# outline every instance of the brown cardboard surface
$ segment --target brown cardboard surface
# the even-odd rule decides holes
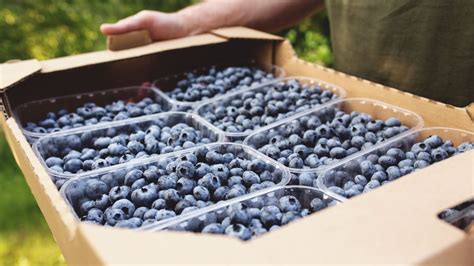
[[[165,232],[150,233],[80,224],[76,221],[22,134],[18,125],[12,117],[6,120],[0,116],[0,121],[16,159],[67,261],[72,264],[83,264],[196,263],[288,263],[401,263],[405,264],[458,263],[462,265],[472,265],[472,243],[465,233],[440,220],[436,216],[440,211],[465,200],[474,194],[474,151],[447,160],[412,174],[374,191],[355,198],[339,206],[328,209],[251,241],[244,242],[226,237],[187,233]],[[416,112],[424,118],[426,126],[443,125],[474,131],[474,126],[468,113],[469,109],[453,107],[379,85],[297,59],[288,41],[278,42],[278,37],[242,28],[219,29],[213,33],[153,44],[117,52],[103,51],[45,61],[41,62],[42,72],[21,82],[16,83],[34,72],[8,67],[13,75],[4,87],[11,86],[4,96],[11,103],[7,107],[12,108],[28,100],[128,85],[165,73],[196,65],[224,61],[232,62],[244,58],[256,58],[261,62],[274,63],[284,68],[288,75],[305,75],[331,82],[346,89],[349,97],[357,96],[381,100]]]
[[[152,41],[147,30],[143,30],[139,31],[135,31],[124,34],[118,35],[114,35],[108,36],[107,41],[107,48],[112,51],[116,51],[133,48],[150,44]]]
[[[65,57],[43,61],[43,67],[42,72],[45,73],[92,65],[102,63],[120,60],[142,56],[163,51],[178,49],[214,43],[225,42],[226,40],[211,34],[204,34],[201,35],[186,37],[182,41],[176,40],[172,40],[149,44],[149,45],[139,47],[115,52],[107,50]]]
[[[254,39],[271,40],[275,40],[280,41],[284,38],[274,35],[244,27],[225,27],[227,28],[223,28],[212,30],[211,33],[220,36],[230,39]]]
[[[27,60],[25,61],[21,61],[10,63],[0,64],[0,93],[4,91],[5,88],[11,86],[20,81],[24,78],[34,73],[38,72],[41,68],[41,64],[36,60]]]

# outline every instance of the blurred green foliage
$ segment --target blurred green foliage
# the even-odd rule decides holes
[[[32,58],[45,59],[103,49],[105,48],[105,38],[98,30],[101,23],[108,22],[113,22],[144,9],[157,10],[169,12],[182,8],[197,1],[193,0],[114,0],[92,1],[85,0],[65,1],[43,0],[0,0],[0,38],[4,41],[0,42],[0,62],[12,59],[27,59]],[[316,16],[306,19],[300,24],[280,33],[291,41],[299,55],[306,60],[331,66],[332,60],[328,35],[328,20],[324,12]]]
[[[72,0],[55,1],[51,0],[0,0],[0,63],[12,59],[24,59],[35,58],[39,60],[105,49],[105,37],[99,33],[99,25],[105,22],[113,22],[144,9],[157,10],[169,12],[182,8],[197,1],[191,0],[106,0],[99,1]],[[65,263],[57,247],[26,183],[11,154],[5,140],[0,131],[0,186],[3,190],[0,194],[0,265],[61,265]],[[279,33],[290,40],[299,56],[306,60],[330,66],[332,64],[327,15],[323,12],[316,16],[306,19],[298,25]]]

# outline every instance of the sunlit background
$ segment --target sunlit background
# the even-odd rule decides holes
[[[40,60],[97,50],[105,49],[105,38],[99,33],[99,24],[106,22],[112,22],[135,13],[143,9],[156,10],[171,12],[196,2],[189,0],[112,0],[90,1],[85,0],[65,1],[41,0],[0,0],[0,63],[12,59],[24,59],[35,58]],[[20,171],[15,162],[0,129],[0,219],[0,265],[64,265],[65,261],[53,239],[48,227]],[[328,66],[332,64],[329,35],[329,26],[326,14],[322,13],[303,21],[297,26],[279,33],[290,40],[301,58]]]

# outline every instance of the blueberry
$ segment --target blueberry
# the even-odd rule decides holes
[[[113,203],[112,207],[110,208],[115,209],[120,209],[124,214],[125,219],[128,219],[132,217],[135,210],[136,209],[134,204],[127,199],[120,199]]]
[[[155,216],[155,220],[158,221],[160,221],[172,218],[176,216],[176,213],[174,211],[163,209],[159,210],[158,210]]]
[[[393,118],[388,118],[385,122],[385,126],[390,127],[396,127],[401,126],[401,123],[399,119],[395,118],[391,117]]]
[[[114,186],[109,192],[109,197],[111,202],[113,203],[121,199],[125,199],[129,197],[130,193],[131,192],[129,187],[127,186]]]
[[[213,195],[213,199],[214,201],[218,201],[225,200],[227,194],[229,190],[230,189],[226,186],[221,186],[214,191]]]
[[[426,167],[430,165],[431,164],[426,161],[422,160],[416,160],[414,164],[414,168],[417,169],[421,169]]]
[[[376,180],[380,182],[386,181],[388,178],[387,174],[383,171],[378,171],[374,173],[371,177],[371,181],[374,180]],[[391,165],[389,168],[392,167]]]
[[[174,189],[168,189],[163,191],[163,198],[166,202],[168,207],[169,206],[175,206],[177,202],[178,202],[182,199],[178,192]]]
[[[211,223],[213,224],[209,224],[203,228],[201,232],[204,233],[219,234],[223,234],[224,232],[224,228],[221,224],[217,223]]]
[[[69,159],[64,165],[64,170],[73,173],[77,173],[80,169],[81,171],[83,164],[82,166],[82,161],[79,159]]]
[[[99,209],[104,210],[107,208],[110,203],[110,200],[108,195],[106,194],[101,194],[95,201],[95,207]]]
[[[410,159],[405,159],[401,161],[398,164],[399,167],[401,168],[411,166],[413,166],[413,161]]]
[[[388,176],[388,180],[391,181],[392,181],[400,177],[401,175],[400,169],[396,166],[389,166],[386,171]]]
[[[100,198],[102,195],[107,193],[108,192],[108,188],[106,184],[103,182],[95,179],[91,179],[86,182],[86,193],[87,197],[94,200]]]
[[[279,208],[275,206],[266,206],[261,209],[261,221],[266,228],[269,228],[274,225],[280,225],[281,221],[282,215]]]
[[[431,158],[433,158],[433,160],[437,162],[446,159],[448,157],[448,153],[442,148],[434,148],[436,149],[432,149],[431,154]]]
[[[211,173],[208,173],[200,179],[198,181],[198,185],[203,187],[207,189],[210,193],[214,192],[219,186],[220,188],[221,184],[219,177]]]
[[[134,169],[134,170],[129,171],[125,176],[124,184],[128,186],[130,186],[137,180],[143,177],[143,173],[142,171],[138,169]]]
[[[414,144],[411,149],[412,152],[416,154],[420,153],[421,152],[429,152],[431,151],[431,147],[427,144],[423,142],[419,142],[419,143]]]
[[[107,209],[104,214],[105,214],[106,222],[107,224],[112,226],[116,225],[118,221],[121,221],[127,219],[125,213],[120,209],[114,208],[110,208],[112,209]]]
[[[135,205],[140,207],[143,206],[150,206],[157,198],[158,200],[158,192],[155,184],[149,184],[133,191],[131,195],[131,199]]]
[[[55,157],[51,157],[47,158],[45,162],[48,167],[57,166],[61,166],[65,163],[64,162],[61,158]]]
[[[243,184],[249,187],[254,184],[260,183],[260,178],[255,172],[251,171],[245,171],[243,174],[243,179],[242,177]]]
[[[432,158],[430,154],[431,153],[426,152],[422,152],[424,151],[418,153],[416,158],[418,159],[416,160],[421,160],[425,161],[429,163],[432,163]]]
[[[459,152],[464,152],[469,151],[469,150],[474,148],[474,144],[469,142],[465,142],[461,143],[458,147]]]
[[[101,137],[96,140],[95,139],[94,145],[97,149],[101,149],[106,148],[110,145],[111,141],[111,138],[107,137]]]
[[[248,225],[250,222],[251,218],[248,213],[247,210],[248,210],[248,206],[246,204],[242,203],[238,203],[238,204],[231,205],[228,209],[228,214],[231,220],[231,223],[235,224],[239,224]]]
[[[316,212],[321,210],[327,207],[325,202],[322,200],[318,198],[313,198],[310,203],[310,207],[312,212]]]
[[[182,196],[183,195],[192,193],[193,189],[196,185],[196,182],[193,180],[185,177],[181,177],[176,183],[176,188]]]
[[[134,217],[138,218],[143,219],[144,214],[149,210],[147,207],[138,207],[140,208],[136,208],[135,212],[133,213],[133,217]]]
[[[436,148],[442,145],[443,144],[443,140],[438,136],[436,135],[431,135],[422,142],[428,145],[432,148]]]
[[[341,188],[339,187],[334,186],[327,188],[330,189],[328,190],[336,194],[343,196],[345,196],[345,191]]]
[[[299,212],[301,209],[301,205],[297,198],[293,196],[284,196],[279,199],[279,207],[281,211],[286,212]]]
[[[102,210],[95,208],[93,208],[89,210],[87,214],[83,219],[85,221],[98,224],[103,224],[104,222],[105,217],[103,212],[102,211]]]
[[[299,185],[308,186],[312,186],[313,184],[313,182],[316,178],[315,174],[311,173],[303,173],[298,176],[298,183]]]
[[[224,159],[223,160],[223,155],[215,151],[209,151],[205,156],[208,163],[215,164],[220,164],[222,163]]]
[[[225,230],[225,234],[230,236],[239,238],[242,240],[247,240],[251,238],[251,233],[249,229],[243,225],[241,224],[235,224],[228,226]]]
[[[345,157],[346,157],[347,153],[345,149],[341,147],[335,147],[330,150],[330,156],[337,159],[341,159]]]
[[[140,152],[144,151],[145,147],[141,142],[135,140],[131,140],[127,145],[127,149],[134,154],[136,154]]]
[[[360,167],[362,175],[367,176],[372,176],[376,171],[374,164],[370,161],[367,160],[360,163]]]
[[[183,161],[177,164],[176,172],[179,177],[183,177],[192,178],[193,175],[195,170],[193,163],[192,163],[188,161]]]
[[[86,215],[91,209],[96,208],[95,201],[90,200],[86,200],[80,204],[80,212],[82,215]]]
[[[357,184],[364,186],[367,184],[367,178],[363,175],[356,175],[354,179],[354,182]]]
[[[378,161],[381,166],[382,164],[382,167],[387,168],[390,166],[397,165],[397,161],[394,157],[386,155],[381,155],[383,156],[380,156]]]
[[[178,214],[179,214],[185,209],[189,207],[195,206],[194,205],[194,203],[188,200],[184,199],[182,199],[176,204],[175,208],[175,212]]]
[[[302,160],[300,157],[296,157],[292,159],[291,159],[288,164],[289,167],[292,168],[299,168],[297,169],[303,168],[304,164],[303,158]]]
[[[239,185],[235,185],[230,188],[225,197],[226,197],[226,201],[227,200],[241,196],[245,194],[246,192],[245,190],[240,187],[237,186]]]
[[[153,221],[155,221],[156,213],[159,211],[156,209],[149,209],[149,210],[145,212],[143,216],[143,220],[146,220],[153,219]]]
[[[221,164],[215,164],[210,167],[212,174],[213,174],[218,177],[221,182],[225,182],[228,179],[230,171],[229,170],[225,165]]]
[[[209,200],[210,194],[209,195],[209,191],[206,187],[199,185],[193,189],[193,193],[194,197],[198,200],[202,200],[205,201]]]
[[[367,184],[364,188],[364,192],[367,192],[374,189],[378,187],[380,187],[380,182],[376,180],[371,180],[371,181],[367,183]]]

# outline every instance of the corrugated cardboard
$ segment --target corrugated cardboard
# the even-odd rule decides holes
[[[232,62],[249,59],[275,64],[284,68],[288,75],[305,75],[315,77],[345,88],[349,96],[365,97],[381,100],[416,112],[424,118],[426,126],[442,125],[473,131],[472,108],[459,108],[432,101],[299,60],[289,43],[275,36],[244,28],[225,28],[206,34],[118,51],[103,51],[39,62],[33,61],[2,65],[0,76],[1,89],[6,90],[1,97],[6,104],[7,117],[0,116],[0,122],[17,161],[67,261],[71,264],[95,264],[99,265],[126,264],[216,263],[220,264],[241,263],[315,263],[428,264],[438,263],[445,264],[474,265],[473,252],[473,237],[438,219],[437,213],[474,196],[474,151],[447,160],[412,174],[374,191],[355,198],[339,206],[328,209],[251,241],[244,242],[223,236],[169,232],[148,233],[83,224],[76,221],[22,134],[19,126],[11,116],[13,108],[27,101],[48,97],[136,84],[166,74],[209,63]]]

